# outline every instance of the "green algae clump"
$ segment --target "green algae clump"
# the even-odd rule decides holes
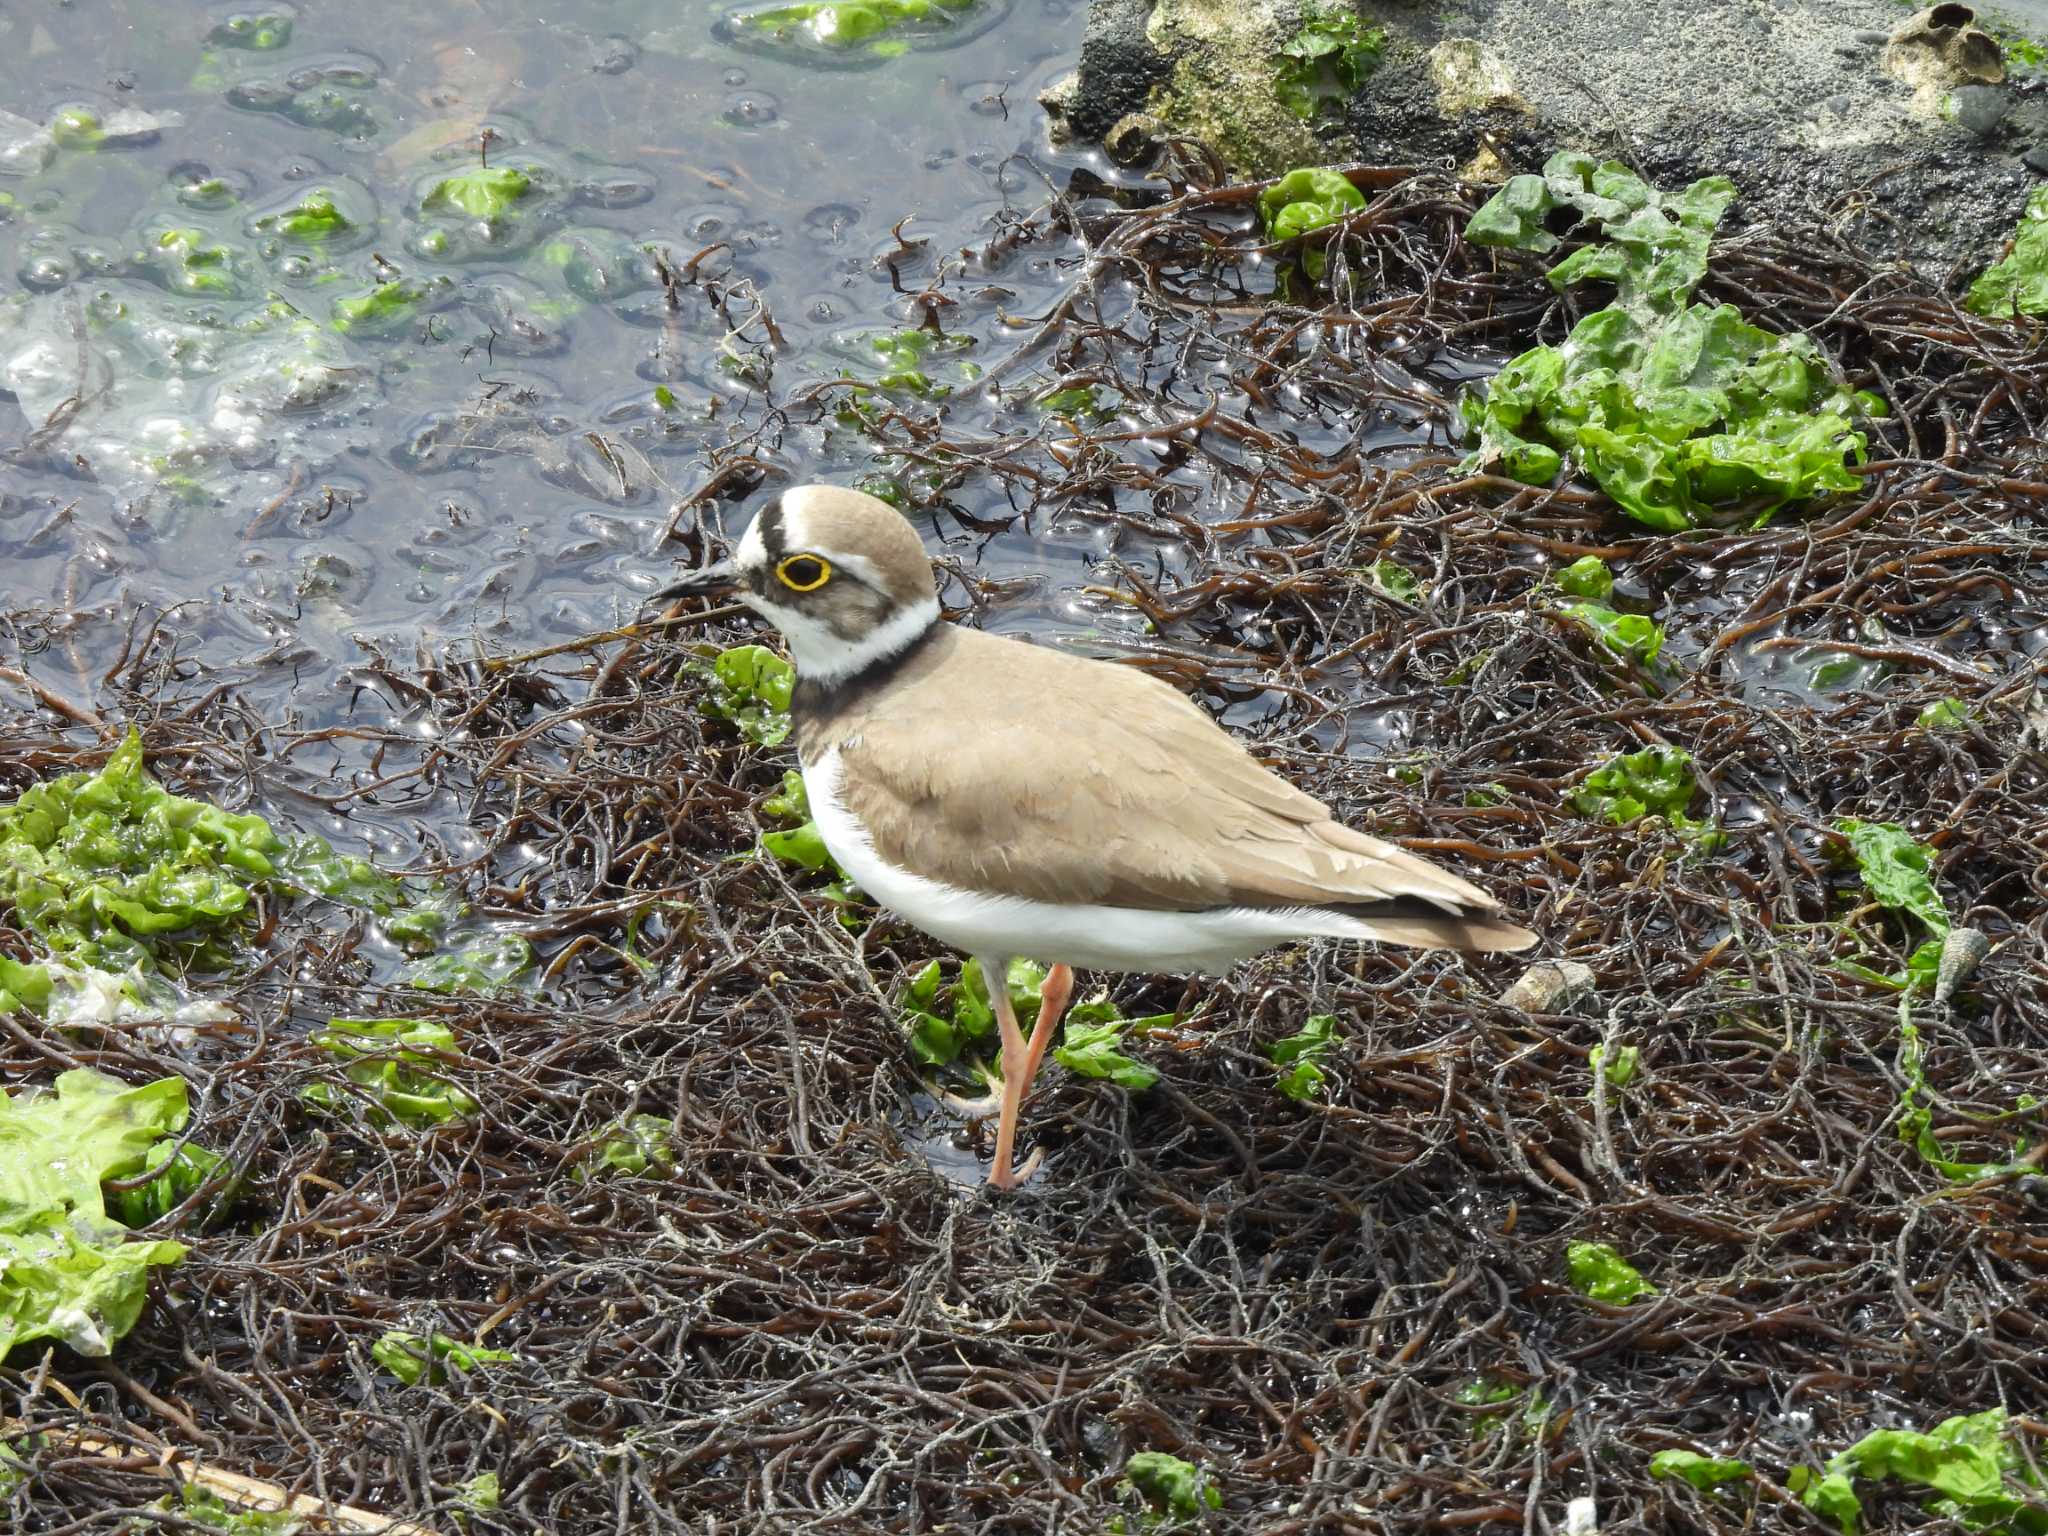
[[[515,167],[484,168],[443,179],[430,189],[422,200],[422,210],[428,212],[453,211],[475,219],[490,221],[503,218],[532,190],[533,182],[528,173]]]

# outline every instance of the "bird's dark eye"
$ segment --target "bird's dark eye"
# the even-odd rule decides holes
[[[831,577],[831,568],[826,561],[811,555],[794,555],[783,560],[776,568],[778,579],[790,590],[801,593],[808,593],[822,587]]]

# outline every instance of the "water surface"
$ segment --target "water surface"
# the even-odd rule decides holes
[[[168,612],[180,653],[310,726],[348,707],[335,681],[374,650],[408,656],[470,636],[502,649],[539,645],[614,623],[669,569],[672,507],[705,483],[716,448],[743,441],[772,477],[853,479],[875,467],[861,436],[775,408],[812,380],[878,371],[872,338],[918,322],[913,296],[943,253],[985,240],[1007,210],[1028,210],[1077,157],[1051,153],[1034,96],[1067,67],[1081,27],[1078,0],[1001,0],[895,58],[750,44],[721,6],[634,0],[427,6],[379,1],[217,7],[120,0],[108,5],[28,8],[2,20],[0,204],[0,381],[15,397],[0,527],[11,608],[56,607],[58,619],[25,640],[41,682],[83,699],[121,649],[133,616]],[[1061,281],[1050,255],[1025,255],[943,321],[991,348]],[[1058,591],[1086,580],[1080,554],[1021,531],[973,554],[1008,573],[1055,577],[1030,621],[1059,623]],[[494,175],[524,179],[507,210],[475,207]],[[919,253],[889,264],[901,220]]]

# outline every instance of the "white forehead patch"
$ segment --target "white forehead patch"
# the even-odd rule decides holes
[[[807,504],[819,487],[805,485],[789,488],[780,498],[783,515],[786,546],[793,550],[811,548],[809,520],[807,514]]]
[[[783,547],[788,553],[809,552],[823,556],[835,566],[879,591],[884,589],[880,571],[866,555],[820,545],[814,540],[805,504],[816,488],[801,485],[783,493],[780,499]],[[740,543],[735,563],[744,570],[765,568],[769,563],[762,532],[762,516],[757,514]]]
[[[758,513],[750,524],[739,546],[734,563],[743,570],[757,569],[767,565],[767,556],[761,530],[762,518]]]

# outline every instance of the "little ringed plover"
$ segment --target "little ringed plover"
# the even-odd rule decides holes
[[[699,570],[658,596],[733,594],[783,633],[797,673],[791,720],[810,806],[827,848],[856,884],[900,917],[980,961],[1000,1028],[1003,1081],[991,1184],[1009,1189],[1032,1173],[1013,1164],[1019,1111],[1073,988],[1071,967],[1138,973],[1219,972],[1259,952],[1314,936],[1471,951],[1521,950],[1536,941],[1484,891],[1427,861],[1337,822],[1324,805],[1267,769],[1199,707],[1162,681],[1130,668],[942,623],[931,565],[914,527],[888,504],[847,488],[810,484],[788,490],[762,508],[731,559]],[[1024,1036],[1003,986],[1011,957],[1051,964],[1034,1030]]]

